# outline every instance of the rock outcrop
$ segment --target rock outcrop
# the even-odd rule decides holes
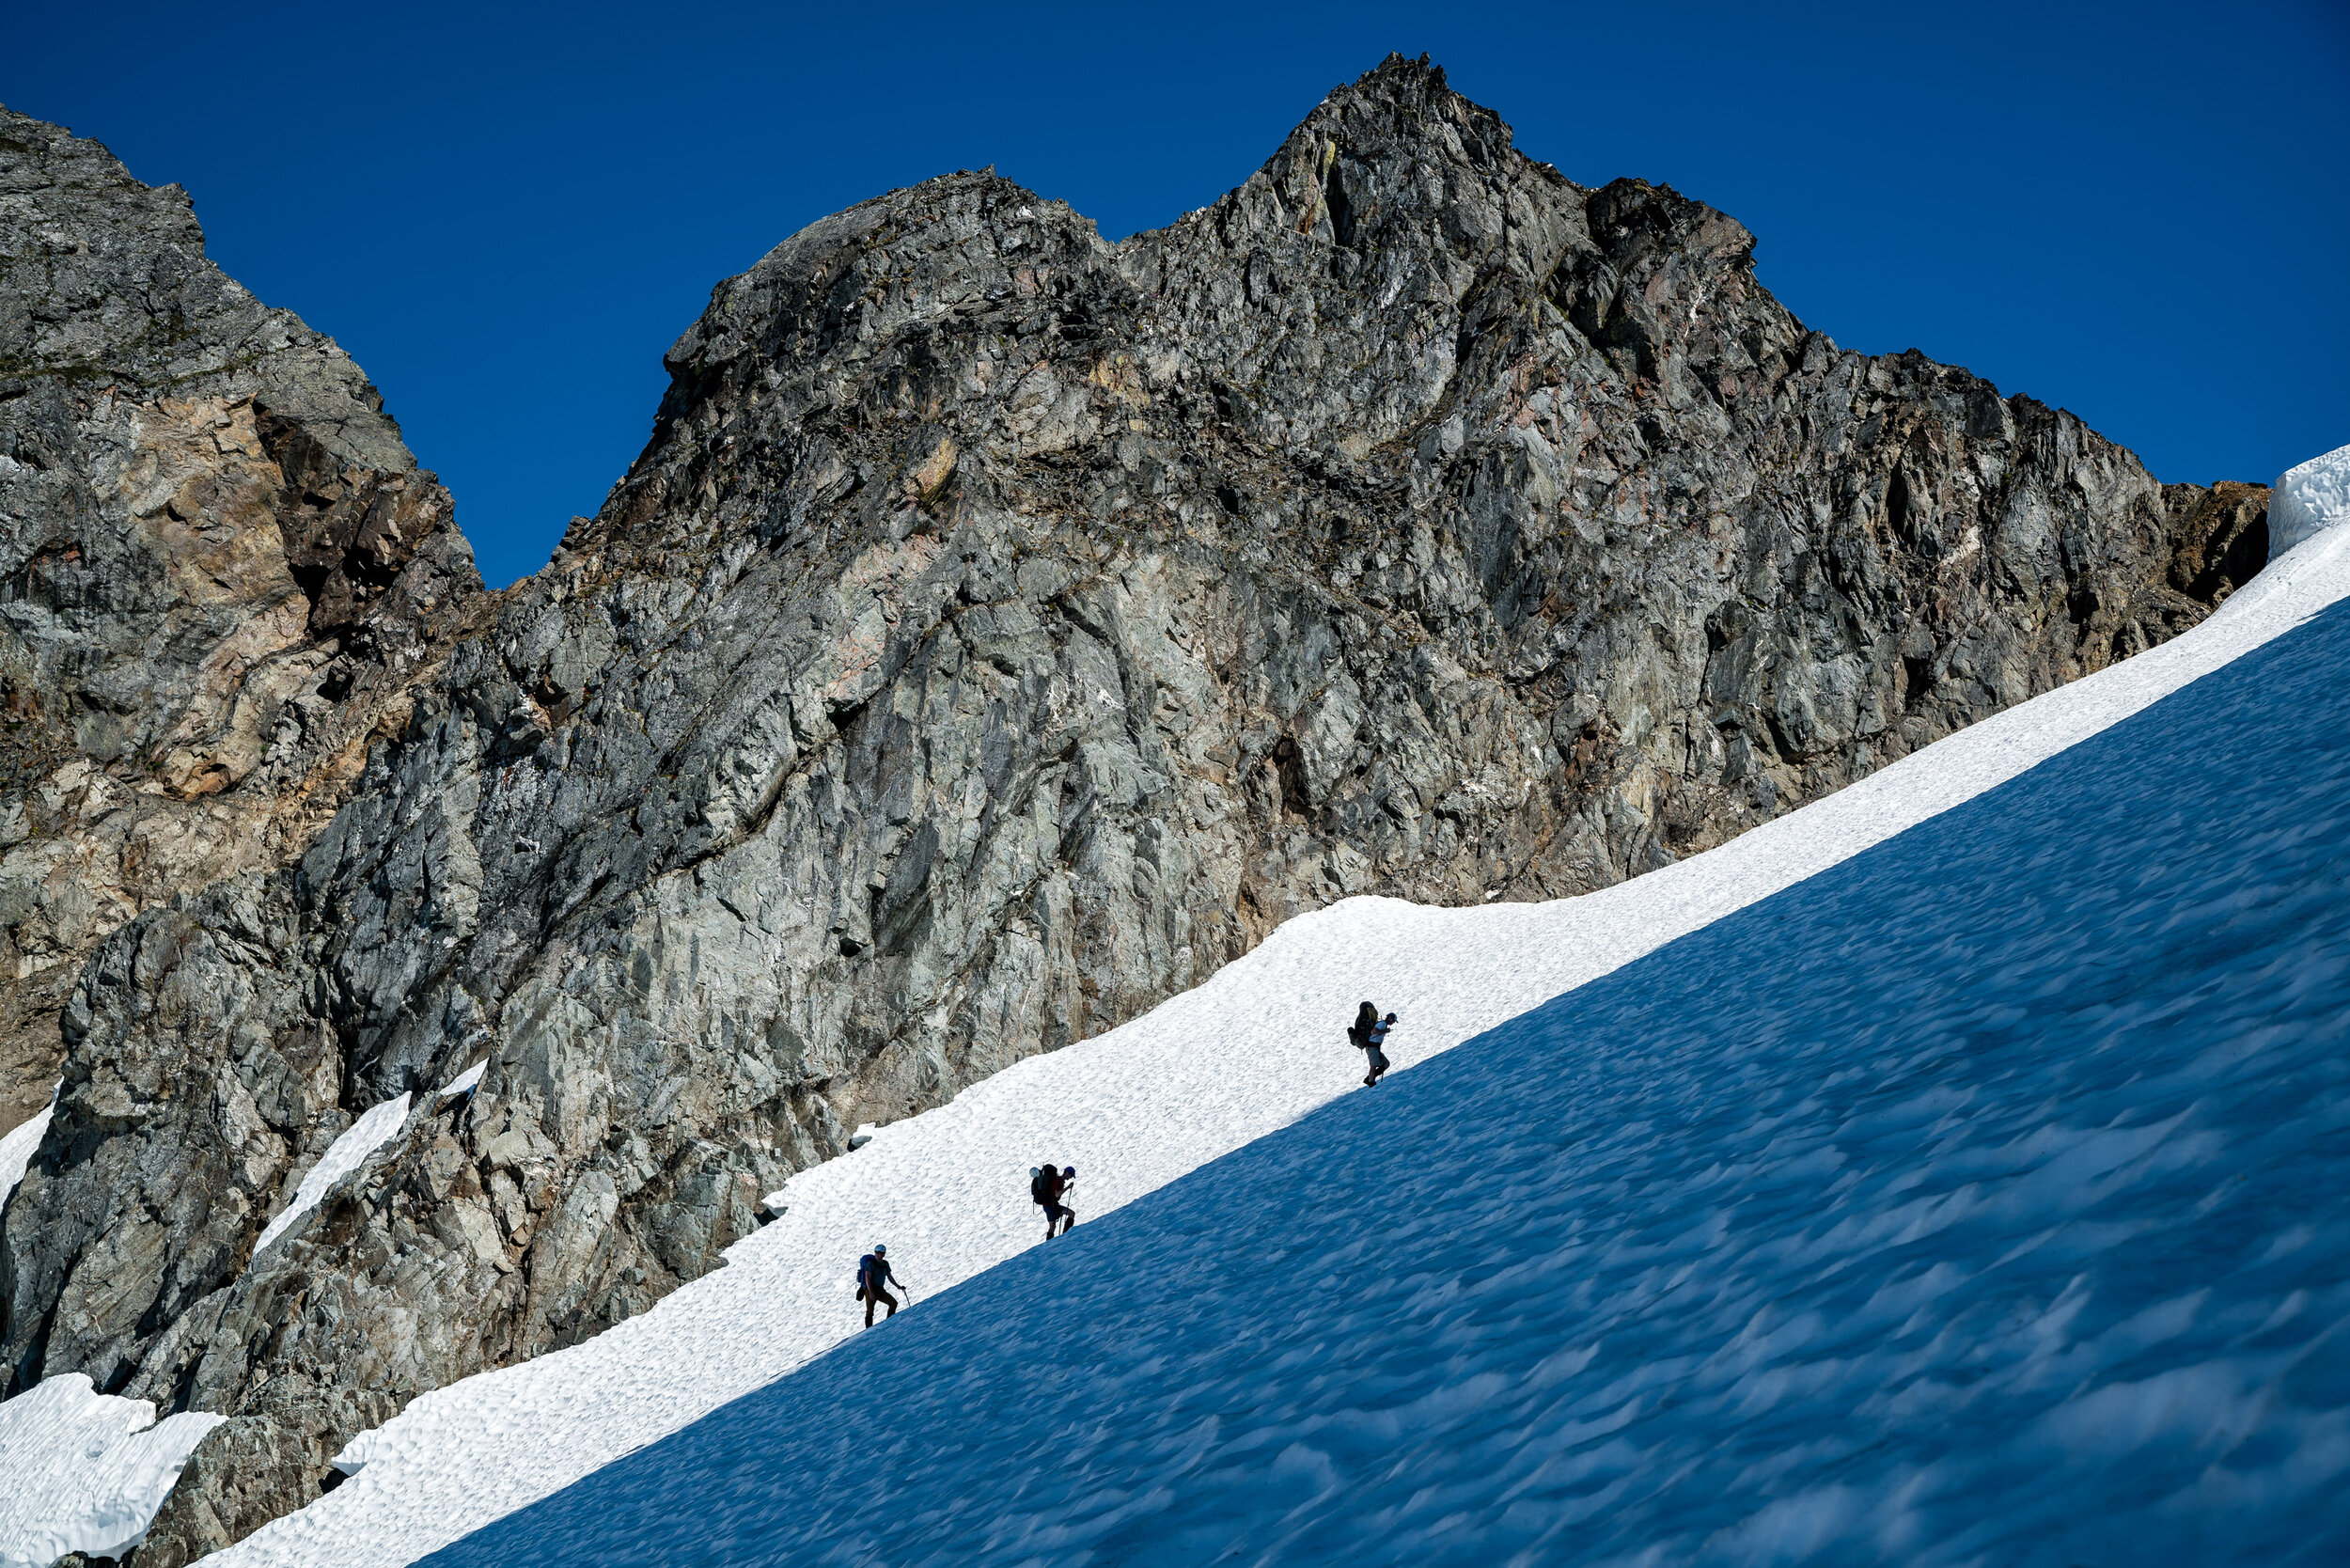
[[[415,463],[356,365],[287,312],[267,309],[205,258],[202,234],[184,192],[138,184],[101,145],[0,109],[0,1133],[46,1103],[62,1056],[56,1015],[88,952],[138,911],[246,869],[274,869],[299,855],[343,800],[371,738],[399,731],[411,685],[447,647],[457,617],[480,586],[445,491]]]
[[[1514,151],[1503,123],[1400,57],[1327,99],[1247,184],[1167,228],[1110,245],[1072,211],[987,173],[948,175],[814,224],[727,284],[668,355],[673,381],[650,445],[607,501],[442,665],[425,657],[382,712],[400,719],[297,866],[243,868],[116,930],[83,970],[62,1018],[69,1052],[57,1113],[0,1245],[0,1391],[75,1370],[110,1390],[226,1414],[138,1560],[180,1563],[314,1495],[339,1443],[425,1388],[596,1333],[714,1265],[789,1171],[843,1152],[847,1127],[919,1111],[1010,1061],[1103,1030],[1205,977],[1289,915],[1360,891],[1449,902],[1571,895],[1711,846],[1971,722],[2188,628],[2266,558],[2258,487],[2166,488],[2077,420],[1922,357],[1850,354],[1794,320],[1755,280],[1747,231],[1703,205],[1637,180],[1588,191]],[[260,1228],[352,1110],[420,1091],[406,1132],[258,1259]],[[486,1057],[479,1090],[453,1104],[430,1091]]]

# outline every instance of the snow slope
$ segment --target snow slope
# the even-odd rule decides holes
[[[2350,604],[2000,790],[1273,1136],[987,1276],[428,1560],[438,1568],[728,1564],[1542,1564],[2266,1565],[2350,1562]]]
[[[785,1189],[786,1215],[730,1251],[729,1266],[674,1294],[651,1312],[579,1346],[427,1394],[337,1460],[353,1478],[309,1508],[269,1526],[222,1557],[223,1565],[402,1564],[556,1490],[802,1366],[854,1331],[854,1259],[883,1239],[922,1299],[1011,1257],[1042,1235],[1024,1186],[1027,1168],[1049,1156],[1083,1171],[1074,1204],[1087,1222],[1292,1122],[1356,1087],[1360,1058],[1340,1038],[1355,1003],[1367,996],[1403,1013],[1388,1053],[1405,1069],[1974,798],[2235,660],[2350,593],[2350,530],[2329,527],[2269,567],[2204,624],[2172,642],[1994,718],[1711,853],[1581,900],[1445,911],[1364,898],[1292,921],[1202,986],[1102,1037],[1008,1069],[935,1111],[885,1127],[859,1152],[801,1173]],[[1405,1072],[1371,1092],[1393,1098],[1414,1076]]]
[[[46,1379],[7,1403],[8,1419],[0,1427],[0,1560],[5,1568],[44,1568],[68,1552],[80,1550],[94,1557],[118,1557],[141,1539],[199,1439],[224,1418],[183,1411],[158,1423],[152,1403],[98,1394],[86,1374],[70,1373]]]

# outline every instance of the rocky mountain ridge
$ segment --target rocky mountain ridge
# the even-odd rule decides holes
[[[119,927],[15,939],[87,959],[58,1015],[64,1080],[52,1130],[0,1228],[0,1395],[69,1370],[163,1406],[224,1412],[137,1560],[181,1563],[316,1496],[339,1445],[424,1389],[592,1334],[713,1266],[789,1171],[843,1152],[847,1127],[924,1109],[1013,1059],[1104,1030],[1202,979],[1290,915],[1361,891],[1450,902],[1579,893],[1710,846],[1973,721],[2189,627],[2266,558],[2260,487],[2166,487],[2077,420],[1916,355],[1859,356],[1802,327],[1753,278],[1751,235],[1712,209],[1638,180],[1587,191],[1513,150],[1505,124],[1397,57],[1324,101],[1250,180],[1207,210],[1113,246],[1072,211],[987,173],[945,176],[815,223],[727,284],[667,356],[672,382],[646,452],[543,572],[498,597],[479,594],[439,488],[416,472],[353,367],[275,312],[261,354],[175,194],[139,188],[93,145],[9,120],[0,186],[17,317],[0,316],[0,422],[42,398],[86,444],[0,495],[11,582],[48,586],[85,516],[170,562],[182,525],[261,561],[229,620],[283,625],[258,654],[152,631],[196,603],[165,592],[50,635],[60,589],[8,602],[10,711],[30,702],[22,799],[77,766],[118,781],[184,751],[140,809],[274,823],[265,846],[118,875]],[[133,448],[159,414],[91,388],[52,300],[105,317],[164,255],[221,301],[190,337],[216,368],[124,381],[155,411],[205,391],[213,453],[149,510],[88,431]],[[400,1138],[258,1258],[258,1231],[352,1113],[489,1060],[478,1093],[419,1106]],[[28,805],[8,868],[84,858],[101,808]],[[106,708],[65,651],[93,642],[156,664],[154,701]],[[343,447],[289,409],[280,362],[329,366]],[[85,285],[30,276],[19,250],[138,259]],[[62,987],[10,993],[29,1039]]]
[[[372,386],[332,341],[257,301],[210,261],[186,193],[138,185],[101,146],[0,109],[0,1131],[17,1125],[47,1100],[59,1060],[58,1012],[90,950],[137,911],[248,868],[283,866],[317,836],[358,774],[368,744],[404,724],[408,690],[453,639],[458,612],[481,588],[446,492],[409,456]]]

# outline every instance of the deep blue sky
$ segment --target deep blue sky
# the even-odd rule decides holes
[[[1243,180],[1329,88],[1395,51],[1433,54],[1458,90],[1500,111],[1527,151],[1590,185],[1624,174],[1666,181],[1736,216],[1758,235],[1761,276],[1803,320],[1854,349],[1924,352],[2078,413],[2168,480],[2257,479],[2350,438],[2350,5],[2339,0],[2209,5],[1648,5],[1028,7],[618,8],[33,5],[7,6],[0,102],[106,142],[141,180],[187,185],[221,264],[258,294],[339,338],[379,384],[421,463],[441,472],[494,586],[539,567],[573,512],[591,512],[641,445],[665,382],[659,355],[702,307],[711,287],[816,216],[938,172],[987,165],[1095,218],[1112,239],[1166,222]]]

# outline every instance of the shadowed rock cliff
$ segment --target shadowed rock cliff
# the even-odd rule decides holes
[[[1798,323],[1756,283],[1745,229],[1669,190],[1628,180],[1590,192],[1512,150],[1507,126],[1400,57],[1327,99],[1246,185],[1167,228],[1110,246],[1070,210],[988,174],[948,175],[814,224],[727,284],[675,348],[654,437],[602,510],[400,699],[404,720],[295,868],[249,870],[116,931],[79,977],[60,1107],[0,1245],[1,1390],[79,1370],[106,1388],[237,1417],[210,1438],[138,1560],[180,1563],[312,1497],[339,1444],[425,1388],[598,1332],[714,1265],[789,1171],[843,1152],[846,1127],[918,1111],[1013,1059],[1101,1031],[1205,977],[1289,915],[1360,891],[1449,902],[1579,893],[1708,847],[1968,723],[2190,627],[2265,559],[2264,491],[2163,486],[2078,421],[1918,355],[1853,355]],[[258,1261],[253,1244],[332,1126],[488,1058],[476,1095],[420,1106],[402,1136]]]

